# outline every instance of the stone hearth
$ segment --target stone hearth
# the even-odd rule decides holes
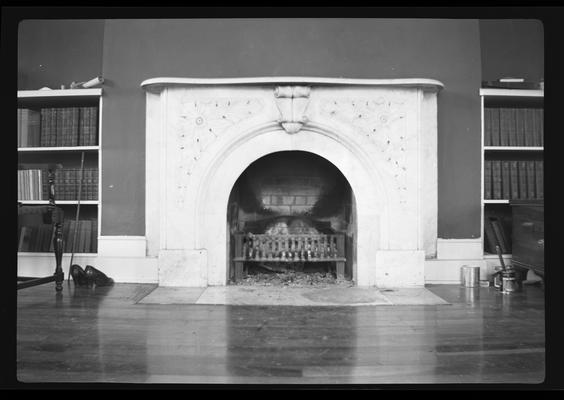
[[[424,258],[436,256],[437,228],[437,94],[443,84],[431,79],[368,80],[291,77],[285,78],[197,79],[179,78],[154,78],[143,82],[147,104],[146,139],[146,223],[147,255],[158,257],[159,286],[204,286],[226,285],[229,272],[227,211],[229,196],[236,181],[249,165],[263,156],[282,151],[300,151],[314,153],[335,165],[347,180],[354,193],[357,223],[353,280],[359,286],[398,287],[424,285]]]

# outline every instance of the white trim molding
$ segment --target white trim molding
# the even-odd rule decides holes
[[[94,254],[83,255],[83,254],[73,256],[73,264],[77,264],[84,268],[88,265],[95,267],[111,278],[117,283],[150,283],[154,284],[158,283],[158,269],[156,257],[105,257]],[[19,255],[17,269],[18,276],[48,276],[54,273],[54,255],[51,253],[45,253],[37,254],[27,253],[24,255]],[[62,258],[62,266],[65,277],[65,279],[69,279],[69,271],[71,255],[65,253]]]
[[[437,238],[437,259],[442,260],[452,260],[475,259],[482,259],[483,253],[482,243],[480,238],[458,239],[445,239]]]
[[[145,257],[147,254],[146,247],[147,245],[145,236],[98,236],[98,255],[105,257]]]

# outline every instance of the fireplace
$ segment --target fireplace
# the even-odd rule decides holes
[[[231,282],[239,282],[248,274],[256,275],[277,273],[298,272],[302,275],[313,272],[319,273],[342,280],[354,280],[353,266],[355,227],[352,190],[345,177],[333,164],[313,153],[300,151],[284,151],[267,155],[253,162],[237,180],[231,192],[228,204],[230,270],[229,277]]]
[[[314,240],[336,240],[342,234],[346,249],[342,255],[332,250],[333,243],[316,246],[325,249],[324,257],[334,257],[345,264],[340,270],[358,286],[398,287],[424,285],[424,258],[435,256],[437,234],[437,94],[442,85],[439,81],[424,79],[371,80],[291,77],[287,78],[242,78],[220,79],[156,78],[141,83],[146,92],[146,231],[148,256],[158,257],[159,284],[165,286],[195,286],[226,285],[233,276],[236,234],[271,235],[309,235]],[[281,245],[274,240],[266,244],[260,257],[281,257]],[[307,255],[307,237],[292,248],[292,258]]]

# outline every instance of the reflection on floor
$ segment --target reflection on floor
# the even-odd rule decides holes
[[[65,284],[63,293],[56,296],[53,285],[44,285],[17,291],[17,378],[22,382],[216,383],[270,384],[505,383],[541,383],[545,374],[544,294],[539,287],[529,286],[519,293],[503,294],[492,288],[467,289],[456,285],[427,286],[428,290],[450,304],[428,305],[285,306],[186,304],[150,304],[145,302],[157,285],[123,284],[98,288],[77,288]]]

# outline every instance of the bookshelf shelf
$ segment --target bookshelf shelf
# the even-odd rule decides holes
[[[481,236],[484,259],[498,259],[495,249],[496,237],[501,237],[503,257],[511,257],[512,223],[511,199],[520,199],[535,200],[543,198],[544,106],[544,90],[539,90],[482,88],[479,92],[481,97],[481,129],[482,133],[481,144]]]
[[[30,98],[35,99],[42,99],[65,98],[72,98],[76,97],[80,98],[89,97],[100,97],[102,94],[102,88],[94,88],[90,89],[66,89],[62,90],[58,89],[54,90],[22,90],[18,91],[18,99],[26,99]]]
[[[98,146],[61,146],[59,147],[19,147],[17,152],[33,152],[37,153],[38,152],[72,152],[91,151],[97,151],[101,148]]]
[[[19,200],[20,203],[27,205],[45,205],[49,203],[48,200]],[[78,204],[78,200],[55,200],[57,205],[73,205]],[[82,205],[98,205],[100,201],[94,200],[81,200],[80,203]]]
[[[64,209],[63,238],[65,245],[64,254],[71,253],[89,256],[97,256],[100,227],[101,204],[101,132],[102,88],[87,89],[45,90],[18,90],[18,148],[18,196],[22,199],[45,199],[48,187],[43,169],[40,165],[56,163],[62,167],[55,174],[55,203]],[[47,257],[52,259],[52,252],[46,250],[50,246],[49,232],[40,221],[22,218],[18,220],[18,257],[31,258],[35,261]],[[31,206],[40,206],[49,204],[48,200],[17,200],[21,204]],[[79,185],[81,185],[80,209],[77,198]],[[76,230],[76,242],[72,242]],[[76,212],[81,211],[76,221]]]
[[[497,97],[512,98],[529,97],[527,98],[536,97],[540,98],[544,97],[544,90],[519,89],[507,89],[485,88],[481,88],[480,91],[480,95],[482,96]]]
[[[484,150],[487,151],[509,151],[507,152],[513,151],[517,152],[522,151],[543,151],[545,147],[539,146],[484,146]]]
[[[510,200],[506,199],[484,199],[484,204],[509,204]]]

